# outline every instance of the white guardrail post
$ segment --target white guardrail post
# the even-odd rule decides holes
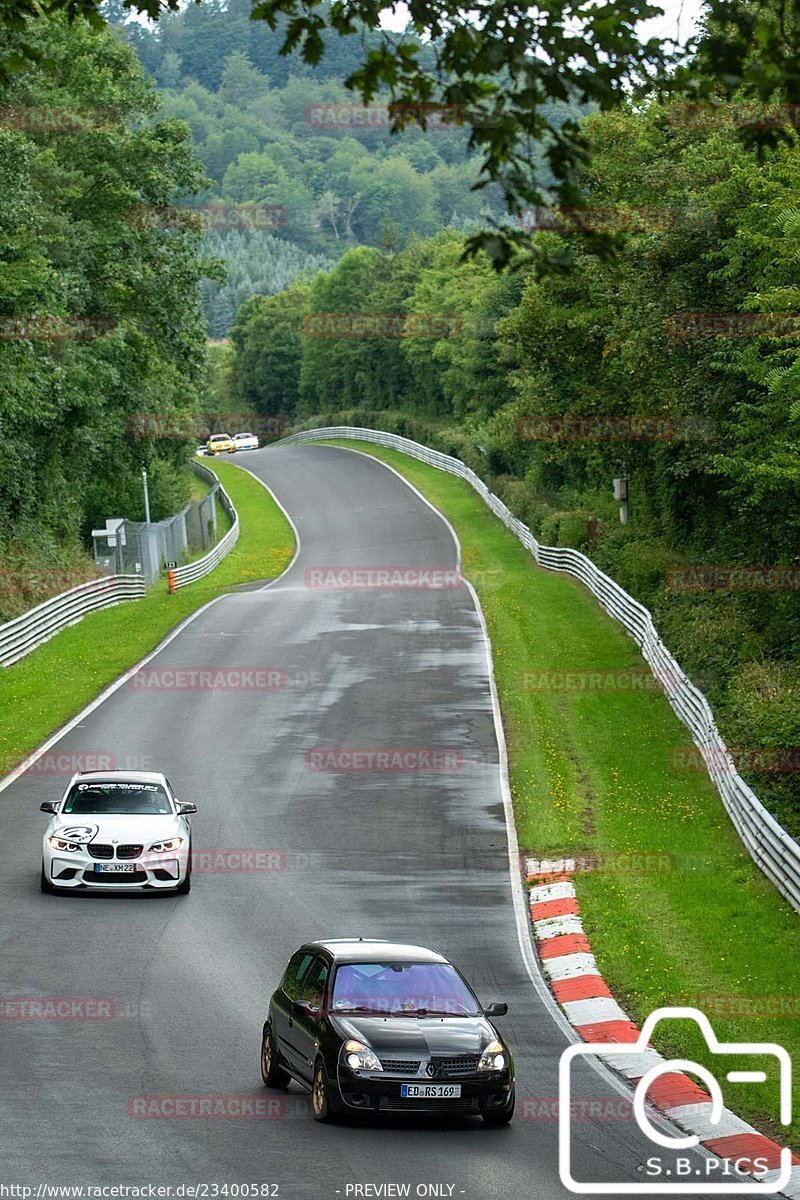
[[[235,506],[219,480],[216,474],[200,463],[192,460],[191,467],[196,474],[212,484],[219,484],[219,493],[220,501],[232,522],[231,528],[209,553],[191,564],[170,570],[168,576],[170,593],[197,581],[210,573],[235,546],[240,535],[240,522]]]
[[[736,770],[732,756],[717,729],[709,702],[683,671],[659,637],[650,612],[578,550],[541,545],[531,533],[462,461],[398,435],[354,427],[330,427],[297,433],[281,440],[280,445],[329,439],[359,440],[392,448],[466,480],[504,524],[527,547],[540,567],[571,574],[587,587],[603,607],[633,637],[679,718],[688,728],[734,826],[755,863],[796,911],[800,911],[800,846],[771,815]]]

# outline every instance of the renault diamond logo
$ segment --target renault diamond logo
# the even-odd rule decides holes
[[[430,1062],[426,1067],[426,1074],[430,1077],[435,1076],[437,1071],[437,1067],[434,1062]]]

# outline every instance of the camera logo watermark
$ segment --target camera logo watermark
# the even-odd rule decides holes
[[[736,1174],[745,1172],[757,1179],[768,1171],[768,1161],[749,1153],[732,1163],[728,1160],[680,1157],[666,1170],[657,1156],[647,1159],[646,1173],[650,1179],[670,1175],[669,1182],[608,1182],[576,1180],[572,1174],[571,1097],[572,1066],[575,1059],[582,1057],[603,1057],[609,1054],[609,1043],[573,1043],[562,1053],[559,1066],[559,1171],[563,1185],[572,1193],[595,1195],[692,1193],[734,1195],[749,1193],[775,1194],[787,1186],[792,1172],[792,1155],[788,1146],[780,1149],[780,1169],[769,1181],[757,1186],[752,1182],[736,1182]],[[711,1054],[733,1058],[736,1068],[726,1070],[725,1079],[731,1083],[767,1082],[767,1074],[762,1070],[741,1070],[740,1057],[772,1058],[778,1064],[779,1120],[782,1125],[791,1124],[791,1060],[786,1050],[776,1043],[719,1043],[707,1017],[698,1008],[660,1007],[647,1018],[636,1041],[612,1045],[615,1058],[646,1055],[656,1026],[660,1020],[691,1019],[698,1025]],[[712,1072],[702,1065],[688,1060],[657,1061],[638,1079],[633,1098],[633,1113],[639,1129],[654,1145],[671,1152],[690,1150],[700,1145],[700,1137],[694,1133],[672,1136],[655,1127],[646,1110],[648,1089],[663,1076],[686,1072],[700,1079],[708,1090],[708,1124],[720,1125],[724,1110],[722,1088]],[[734,1182],[707,1181],[720,1171],[730,1180],[732,1166]],[[683,1184],[676,1182],[676,1177],[687,1181]]]

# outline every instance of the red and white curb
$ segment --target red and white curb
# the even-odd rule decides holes
[[[649,1069],[667,1061],[652,1047],[641,1053],[614,1053],[614,1046],[638,1041],[640,1030],[615,1001],[598,968],[582,924],[572,873],[576,864],[570,859],[553,860],[526,859],[527,881],[544,880],[530,887],[530,915],[541,964],[554,996],[581,1038],[588,1043],[608,1043],[608,1050],[600,1053],[605,1062],[635,1085]],[[711,1096],[687,1074],[677,1071],[661,1074],[648,1088],[648,1100],[683,1131],[698,1136],[701,1145],[717,1158],[738,1163],[739,1170],[747,1172],[746,1160],[766,1160],[769,1170],[757,1178],[763,1186],[779,1178],[780,1146],[723,1107],[721,1121],[711,1124]],[[776,1194],[800,1200],[800,1159],[793,1155],[791,1180]]]

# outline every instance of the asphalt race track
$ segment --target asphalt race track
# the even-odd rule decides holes
[[[272,586],[223,597],[195,618],[151,660],[148,669],[273,667],[285,673],[285,685],[272,690],[142,690],[127,682],[87,715],[55,746],[59,752],[111,753],[122,767],[165,770],[181,800],[195,800],[194,850],[273,850],[274,870],[196,872],[191,896],[40,895],[41,800],[59,798],[66,780],[32,769],[2,791],[0,996],[111,998],[114,1016],[106,1020],[0,1020],[0,1159],[3,1180],[27,1185],[274,1183],[279,1197],[321,1200],[354,1194],[354,1184],[410,1183],[447,1185],[440,1194],[479,1200],[554,1199],[568,1194],[558,1181],[556,1099],[565,1034],[533,985],[521,953],[512,895],[497,743],[481,622],[469,589],[331,590],[306,586],[306,570],[324,565],[454,567],[458,552],[447,524],[392,472],[362,455],[323,446],[286,446],[240,455],[236,460],[266,481],[297,524],[302,548],[290,570]],[[301,1089],[269,1094],[261,1085],[258,1060],[261,1026],[269,997],[292,950],[307,938],[342,935],[379,936],[431,945],[458,963],[484,1001],[508,1000],[510,1013],[499,1021],[517,1055],[518,1117],[508,1129],[488,1129],[478,1120],[316,1124]],[[655,1151],[629,1118],[575,1123],[575,1175],[598,1182],[643,1181],[642,1164]],[[357,747],[460,751],[455,769],[384,772],[309,770],[309,751]],[[273,1107],[270,1119],[136,1117],[136,1098],[234,1096]],[[620,1103],[609,1079],[585,1065],[576,1076],[576,1096]],[[526,1116],[526,1097],[547,1101],[551,1118]]]

